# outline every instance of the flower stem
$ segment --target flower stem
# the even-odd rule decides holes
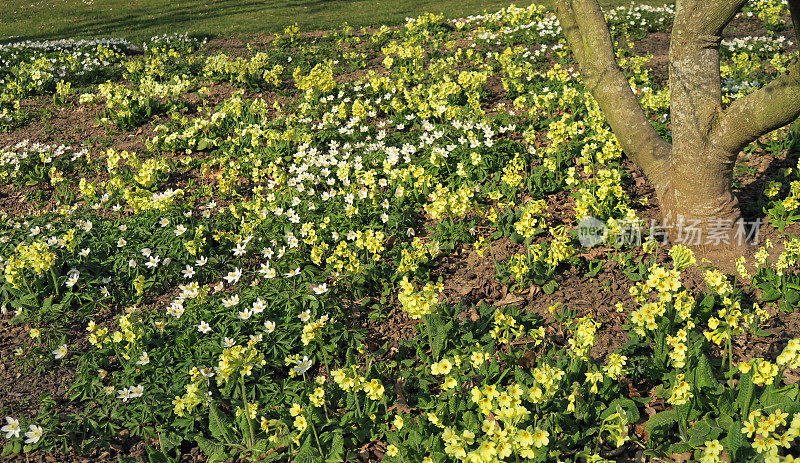
[[[308,422],[311,427],[316,441],[317,446],[321,456],[324,457],[325,455],[322,450],[321,447],[317,432],[313,423],[313,421],[309,415]]]
[[[247,398],[246,389],[245,384],[244,377],[240,375],[240,383],[243,405],[244,403],[244,411],[246,418],[249,430],[249,438],[247,444],[248,448],[252,448],[255,442],[255,437],[254,428],[252,420],[250,416],[249,408],[249,404]]]
[[[51,276],[53,281],[55,294],[57,298],[59,295],[59,290],[57,280],[57,276],[56,278],[55,272],[52,266],[51,266],[49,270]]]
[[[353,394],[354,392],[354,397],[356,408],[359,418],[360,418],[363,416],[360,408],[358,397],[358,392],[354,387]]]

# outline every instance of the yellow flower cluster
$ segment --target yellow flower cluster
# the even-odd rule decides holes
[[[779,366],[761,358],[755,358],[747,362],[741,362],[738,364],[738,368],[742,374],[749,374],[752,370],[752,383],[760,386],[773,384],[775,378],[779,372]]]
[[[535,200],[528,203],[523,210],[519,221],[514,226],[517,233],[526,238],[532,237],[537,230],[546,228],[545,218],[547,215],[547,204],[545,200]]]
[[[183,396],[177,396],[172,400],[174,414],[182,418],[187,412],[191,413],[198,405],[210,403],[210,396],[208,392],[208,388],[209,378],[213,373],[210,368],[201,370],[194,366],[190,372],[191,378],[191,382],[185,385],[185,392]]]
[[[743,334],[743,330],[741,323],[751,317],[745,317],[741,310],[739,301],[732,301],[728,298],[724,298],[723,301],[728,306],[718,310],[716,317],[710,317],[708,323],[709,331],[704,331],[704,336],[709,340],[714,342],[715,344],[720,345],[731,340],[732,336]]]
[[[758,0],[751,6],[757,13],[758,18],[762,20],[768,29],[772,29],[779,28],[784,26],[783,15],[787,14],[788,12],[787,4],[779,0]]]
[[[166,161],[160,158],[150,158],[143,162],[140,168],[134,177],[134,181],[136,182],[144,188],[148,188],[152,187],[159,175],[169,171],[169,167]]]
[[[528,396],[530,401],[536,404],[540,404],[550,399],[560,388],[562,380],[566,373],[562,370],[550,366],[546,362],[544,365],[534,368],[532,375],[535,381],[528,391]]]
[[[354,243],[357,249],[365,249],[372,254],[372,259],[377,261],[381,258],[380,254],[385,249],[384,244],[385,234],[381,231],[376,231],[369,229],[364,232],[359,231],[355,233],[357,237]]]
[[[523,326],[517,322],[517,321],[513,316],[504,314],[499,310],[497,310],[494,315],[494,328],[490,331],[491,337],[501,344],[508,344],[510,341],[515,340],[524,335],[525,331]]]
[[[800,260],[800,238],[792,238],[792,239],[784,242],[784,250],[778,257],[778,259],[774,266],[776,273],[780,276],[784,275],[787,270],[797,268],[796,265]]]
[[[453,365],[451,361],[447,359],[443,359],[437,362],[436,362],[431,365],[431,374],[436,375],[446,375],[450,373],[453,367]]]
[[[759,454],[765,454],[764,461],[770,463],[784,461],[797,461],[794,457],[787,455],[783,458],[778,457],[780,448],[791,448],[800,433],[800,413],[795,413],[791,421],[787,421],[790,414],[780,409],[766,415],[763,410],[759,409],[750,413],[741,430],[742,434],[754,440],[751,445]]]
[[[670,249],[669,254],[673,261],[673,266],[675,271],[680,272],[692,265],[696,264],[696,259],[692,250],[682,244],[677,244]]]
[[[321,407],[324,405],[325,393],[324,389],[320,386],[317,386],[314,390],[309,396],[309,401],[316,407]]]
[[[215,79],[222,79],[233,82],[244,84],[257,84],[263,82],[268,85],[273,86],[278,86],[284,69],[282,65],[269,66],[269,60],[270,56],[268,53],[258,52],[249,59],[243,58],[238,58],[232,59],[223,54],[214,55],[207,58],[202,72],[208,77]]]
[[[305,410],[297,403],[293,403],[289,410],[290,415],[295,418],[293,424],[298,433],[297,439],[307,428],[308,424],[304,414]]]
[[[88,339],[90,343],[96,347],[101,347],[109,330],[104,327],[98,327],[94,321],[90,321],[86,329],[88,331],[91,333]]]
[[[653,265],[647,278],[644,282],[638,283],[630,288],[630,294],[636,297],[636,301],[643,305],[631,313],[631,320],[634,325],[634,331],[640,335],[644,336],[646,331],[652,331],[658,328],[659,319],[665,315],[668,303],[672,301],[678,315],[679,320],[686,320],[687,324],[691,324],[690,315],[695,300],[685,291],[678,292],[682,285],[679,269],[672,269],[668,270],[658,265]],[[654,302],[645,302],[650,291],[656,291],[658,295],[658,300]],[[686,260],[681,264],[677,264],[678,267],[685,265]]]
[[[334,381],[340,388],[346,392],[354,391],[352,392],[364,391],[369,399],[375,401],[382,400],[385,392],[385,387],[375,378],[367,382],[365,377],[360,374],[354,365],[349,369],[340,369],[332,371],[331,375]]]
[[[355,366],[352,366],[351,369],[340,369],[332,371],[331,374],[334,381],[341,389],[347,392],[354,390],[359,391],[365,383],[366,379],[358,373]]]
[[[57,258],[56,254],[50,249],[46,242],[41,240],[37,240],[29,245],[21,243],[16,247],[14,252],[8,259],[5,264],[4,273],[6,281],[16,288],[20,287],[24,278],[24,271],[27,269],[32,271],[38,276],[42,276],[44,272],[49,270],[55,265]]]
[[[627,357],[623,355],[615,353],[610,354],[604,367],[605,373],[612,379],[617,379],[621,376],[627,361]]]
[[[789,368],[791,369],[800,368],[800,338],[794,338],[788,342],[788,344],[777,358],[776,363],[783,368]]]
[[[169,189],[161,193],[151,193],[150,191],[136,187],[136,189],[126,188],[123,194],[123,198],[127,204],[131,207],[134,213],[149,211],[154,210],[159,210],[163,211],[168,209],[174,204],[175,200],[183,196],[185,190],[179,189],[174,190]]]
[[[577,318],[570,328],[572,335],[568,342],[570,348],[569,355],[575,358],[579,358],[588,359],[588,355],[594,343],[596,330],[601,325],[588,316]]]
[[[333,63],[327,60],[314,66],[311,70],[308,75],[304,75],[299,67],[294,70],[293,75],[297,88],[304,91],[307,100],[318,93],[325,94],[336,88],[336,83],[334,79],[333,68]]]
[[[523,156],[517,153],[512,160],[503,168],[503,173],[501,178],[502,182],[511,187],[518,187],[523,180],[526,167],[526,162]]]
[[[325,326],[329,320],[329,316],[325,314],[315,321],[312,321],[304,325],[301,336],[301,340],[304,346],[315,340],[317,331]]]
[[[540,251],[540,246],[533,246],[529,248],[529,255],[515,254],[509,260],[508,270],[510,271],[515,283],[519,285],[523,283],[530,270],[528,263],[529,257],[533,257],[534,261],[537,260],[541,257],[541,253],[536,253],[536,251]]]
[[[669,357],[673,366],[677,369],[683,369],[686,365],[686,356],[688,352],[688,348],[686,344],[688,337],[687,330],[682,328],[677,332],[675,336],[667,335],[667,344],[669,345],[670,349]]]
[[[705,447],[702,454],[700,459],[700,463],[721,463],[722,461],[720,455],[723,449],[723,447],[716,438],[710,441],[705,441]]]
[[[420,264],[427,262],[429,260],[438,256],[440,251],[438,241],[423,242],[420,238],[416,237],[412,240],[410,249],[402,249],[400,262],[396,272],[399,275],[408,272],[412,272],[417,270]]]
[[[607,168],[600,168],[591,180],[578,184],[574,209],[577,220],[591,216],[599,218],[622,218],[633,223],[636,219],[635,211],[628,206],[629,198],[622,188],[621,174],[619,169]],[[610,233],[614,232],[621,227],[614,222],[608,224]]]
[[[672,390],[671,395],[666,401],[674,406],[686,404],[693,396],[691,390],[691,386],[685,379],[685,374],[677,374],[676,382]]]
[[[533,426],[523,427],[526,420],[531,416],[531,412],[521,403],[525,392],[523,388],[516,384],[512,384],[501,390],[494,385],[486,385],[482,388],[473,387],[471,391],[471,399],[485,417],[481,427],[482,436],[467,429],[460,431],[451,427],[443,426],[442,440],[445,444],[445,454],[461,462],[500,462],[513,455],[524,458],[535,458],[541,453],[541,449],[549,444],[549,432]]]
[[[236,345],[228,348],[225,348],[219,358],[217,369],[217,384],[221,385],[228,382],[234,373],[238,373],[243,377],[251,375],[254,368],[260,367],[266,365],[266,361],[263,355],[252,345],[245,346],[241,345]]]
[[[363,390],[366,394],[367,398],[374,401],[382,400],[385,390],[384,386],[375,378],[363,384]]]
[[[547,256],[544,261],[553,269],[561,263],[574,255],[575,250],[571,243],[572,240],[567,229],[565,228],[559,227],[557,228],[551,228],[550,232],[553,239],[550,241]]]
[[[460,186],[457,190],[454,191],[447,187],[439,184],[436,189],[429,195],[429,202],[424,205],[424,210],[430,215],[432,219],[438,221],[448,215],[454,218],[463,218],[472,209],[474,192],[473,189],[465,185]]]
[[[327,265],[334,270],[335,274],[345,270],[354,274],[360,273],[363,269],[357,253],[353,249],[349,248],[345,241],[340,241],[336,246],[331,254],[326,260]]]
[[[421,291],[417,291],[413,284],[409,282],[407,276],[399,283],[400,289],[398,297],[404,311],[406,311],[411,318],[415,319],[419,319],[433,312],[438,303],[438,297],[443,288],[443,284],[426,283]]]
[[[731,284],[727,280],[724,274],[718,270],[714,269],[712,270],[706,270],[705,275],[704,273],[705,280],[710,289],[711,289],[721,296],[726,296],[732,294],[733,288]]]

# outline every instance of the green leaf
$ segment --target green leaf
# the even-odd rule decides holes
[[[533,384],[533,376],[529,373],[524,370],[519,366],[516,366],[515,371],[515,382],[522,384]]]
[[[763,302],[771,302],[780,299],[782,295],[781,291],[778,289],[773,287],[767,290],[762,293],[761,298]]]
[[[705,420],[696,422],[692,428],[688,430],[689,440],[689,444],[694,448],[702,446],[704,443],[711,430],[711,428]]]
[[[720,389],[721,386],[714,376],[714,371],[706,355],[701,353],[698,359],[698,364],[695,370],[695,379],[696,383],[699,388],[710,388],[714,390]]]
[[[453,326],[453,322],[451,321],[445,324],[437,317],[431,317],[437,321],[434,325],[435,329],[434,342],[434,346],[431,346],[434,356],[434,358],[439,359],[441,353],[444,349],[446,347],[448,336]]]
[[[412,431],[409,435],[409,444],[414,447],[418,447],[421,444],[422,438],[418,431]]]
[[[719,417],[716,421],[719,427],[723,429],[728,430],[734,425],[734,421],[732,417],[728,415],[723,415]],[[745,416],[747,415],[742,415]]]
[[[459,401],[456,395],[451,395],[448,401],[448,409],[450,416],[454,418],[457,416],[458,410]]]
[[[654,388],[653,391],[653,396],[665,399],[669,398],[671,394],[671,389],[663,384],[660,384]]]
[[[667,427],[671,427],[678,421],[679,417],[678,412],[674,408],[657,413],[651,417],[650,417],[645,426],[646,431],[652,436],[653,431],[659,429]]]
[[[548,280],[542,287],[543,292],[546,294],[552,294],[558,287],[558,283],[554,280]]]
[[[343,436],[341,432],[335,432],[332,440],[331,447],[331,451],[329,455],[325,461],[325,463],[339,463],[344,461],[344,440]]]
[[[739,391],[737,395],[736,404],[741,416],[748,416],[752,402],[754,387],[752,380],[752,371],[741,377],[738,386]]]
[[[603,420],[614,413],[621,411],[621,416],[624,412],[624,417],[628,423],[634,423],[638,421],[640,417],[640,414],[637,406],[635,402],[629,399],[623,398],[617,398],[609,404],[607,408],[601,413],[600,419]]]
[[[14,453],[14,442],[10,442],[5,445],[4,445],[1,454],[0,452],[0,456],[6,456],[10,455]]]
[[[795,413],[800,412],[800,402],[797,401],[798,393],[798,384],[793,384],[782,388],[768,391],[763,393],[760,398],[759,401],[762,407],[771,407],[780,408],[783,412]]]
[[[148,459],[149,463],[168,463],[169,460],[166,454],[161,451],[152,448],[148,448]]]
[[[679,454],[684,453],[692,449],[691,445],[687,442],[679,442],[671,445],[668,449],[666,453],[669,454]]]
[[[792,289],[788,289],[785,295],[785,302],[790,305],[793,306],[797,305],[798,302],[800,302],[800,292],[797,291]]]
[[[702,320],[707,320],[710,315],[712,310],[715,303],[715,296],[712,294],[707,294],[701,302],[700,302],[697,313],[698,317]]]
[[[226,460],[228,456],[223,445],[214,442],[197,435],[196,440],[200,449],[208,458],[208,463],[218,463]]]
[[[212,404],[209,408],[209,429],[213,436],[218,440],[223,441],[228,444],[236,443],[231,432],[232,424],[231,420],[220,413],[216,405]]]
[[[307,435],[303,443],[299,449],[294,461],[297,463],[316,463],[316,459],[321,457],[317,453],[316,449],[312,443],[313,438],[311,433],[307,433]]]
[[[728,429],[728,433],[723,445],[723,446],[729,454],[731,461],[740,461],[739,454],[743,447],[749,447],[749,445],[741,431],[742,426],[742,422],[736,420]]]
[[[183,440],[183,436],[171,431],[163,430],[159,436],[159,441],[161,448],[164,452],[168,452],[177,447],[181,444]]]
[[[464,414],[462,418],[465,428],[474,432],[478,430],[480,423],[476,414],[471,411],[469,411]]]

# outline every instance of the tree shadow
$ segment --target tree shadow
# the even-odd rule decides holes
[[[11,39],[0,39],[0,44],[23,41],[40,41],[72,38],[135,36],[145,34],[145,31],[157,29],[179,32],[187,29],[188,25],[199,20],[206,21],[223,21],[233,16],[264,11],[280,11],[280,6],[286,3],[282,1],[263,2],[254,0],[245,2],[239,0],[216,0],[210,3],[193,2],[186,6],[161,8],[154,6],[143,8],[131,7],[128,13],[117,17],[97,18],[102,12],[95,16],[88,16],[67,26],[43,33],[16,36]]]
[[[786,136],[790,138],[789,148],[779,155],[764,161],[759,166],[753,180],[740,188],[733,190],[739,200],[744,220],[751,223],[760,220],[764,220],[766,215],[762,208],[767,202],[763,194],[765,188],[768,182],[778,179],[780,170],[786,168],[796,169],[800,152],[800,131],[794,129]]]

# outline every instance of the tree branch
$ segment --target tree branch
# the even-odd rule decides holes
[[[698,6],[705,9],[696,13],[695,16],[700,23],[699,30],[701,34],[712,35],[716,36],[721,35],[722,31],[733,18],[740,9],[746,4],[748,0],[737,0],[733,1],[701,1]]]
[[[787,71],[760,89],[733,102],[722,114],[711,133],[711,141],[719,148],[737,153],[747,145],[766,133],[789,124],[800,116],[800,61],[796,60],[788,66]],[[789,0],[796,37],[800,37],[800,0]]]
[[[681,153],[697,152],[697,148],[683,149],[685,144],[692,145],[699,140],[706,139],[712,129],[714,122],[722,111],[722,93],[719,50],[722,31],[747,0],[677,0],[669,51],[670,75],[670,96],[672,113],[673,145]],[[686,162],[679,161],[682,166]]]
[[[610,34],[601,9],[596,0],[554,0],[555,12],[570,47],[579,65],[584,82],[588,90],[598,103],[606,117],[622,148],[635,163],[642,168],[650,179],[655,182],[665,174],[664,166],[668,159],[672,147],[658,135],[645,115],[616,59]]]
[[[563,32],[567,40],[568,45],[572,51],[576,60],[580,63],[586,60],[583,50],[583,41],[579,27],[572,9],[570,0],[554,0],[555,12]]]

